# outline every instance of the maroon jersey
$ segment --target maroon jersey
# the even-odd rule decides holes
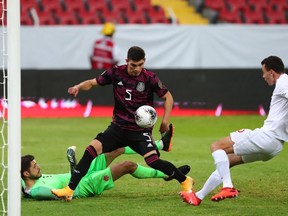
[[[154,98],[154,93],[159,97],[164,96],[169,90],[164,86],[156,75],[152,72],[146,69],[142,69],[142,71],[139,76],[130,76],[127,71],[127,65],[122,65],[120,66],[115,66],[112,68],[103,72],[101,75],[96,78],[98,84],[102,86],[110,84],[114,85],[113,86],[114,99],[113,122],[121,128],[124,129],[136,131],[144,130],[136,124],[134,116],[135,112],[140,106],[144,105],[148,105],[153,106]]]
[[[91,65],[93,69],[107,69],[113,67],[115,64],[115,62],[113,58],[113,48],[115,45],[113,41],[110,37],[105,37],[96,41],[95,41],[93,49],[93,54],[91,58]]]

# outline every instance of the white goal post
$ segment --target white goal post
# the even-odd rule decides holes
[[[8,215],[15,216],[21,216],[21,193],[20,184],[21,186],[20,174],[21,164],[20,166],[21,152],[21,108],[20,104],[21,96],[21,81],[20,58],[20,0],[7,0],[7,58],[8,92]]]

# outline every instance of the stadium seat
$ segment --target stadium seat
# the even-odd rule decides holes
[[[50,11],[45,12],[47,11],[42,12],[38,10],[37,13],[37,14],[39,18],[39,25],[55,25],[57,24],[55,19],[52,15]]]
[[[31,7],[32,8],[38,9],[38,4],[36,0],[20,0],[20,5],[21,11],[25,12],[30,11]]]
[[[128,18],[128,23],[131,24],[147,24],[147,19],[143,16],[139,17],[133,16]]]
[[[152,5],[151,0],[132,0],[132,7],[134,10],[141,11],[145,11],[149,9]]]
[[[250,5],[252,9],[253,10],[257,12],[257,11],[266,10],[268,6],[268,4],[267,0],[248,0],[248,5]]]
[[[93,11],[97,12],[101,11],[108,10],[108,5],[106,1],[107,0],[86,0],[86,4],[89,11]]]
[[[75,25],[79,24],[79,22],[74,11],[68,10],[69,11],[62,12],[58,12],[56,15],[56,19],[58,24],[61,25]]]
[[[264,16],[263,14],[263,10],[259,10],[261,9],[255,11],[253,10],[248,10],[244,11],[243,15],[245,20],[245,23],[248,24],[264,24],[265,22]]]
[[[124,0],[111,0],[109,1],[111,9],[111,10],[116,11],[126,11],[131,9],[131,6],[130,1]]]
[[[150,6],[146,12],[147,19],[149,20],[149,23],[169,23],[167,18],[166,17],[165,12],[163,8],[164,7],[158,6]]]
[[[20,21],[21,25],[33,25],[33,21],[29,12],[24,12],[26,11],[20,13]]]
[[[287,23],[284,9],[283,11],[278,11],[270,9],[268,10],[266,10],[265,15],[269,24],[285,24]]]
[[[48,11],[55,12],[60,11],[62,10],[62,6],[60,0],[42,0],[40,1],[39,2],[39,6],[40,10],[44,11]]]
[[[100,19],[104,22],[102,23],[107,22],[113,22],[119,24],[125,24],[125,22],[123,18],[122,13],[120,13],[117,11],[115,12],[107,10],[102,10],[100,13]]]
[[[288,10],[288,1],[286,0],[270,0],[269,3],[269,7],[272,8],[272,9],[277,11]]]
[[[76,12],[82,10],[86,10],[85,4],[83,0],[64,0],[64,10],[67,11],[72,11]]]
[[[78,19],[79,19],[81,24],[84,25],[98,24],[102,24],[102,23],[97,12],[93,11],[86,11],[82,10],[77,13]]]
[[[218,19],[219,19],[226,22],[231,23],[243,23],[243,20],[241,18],[240,9],[238,10],[234,8],[233,8],[229,10],[227,9],[222,9],[219,11],[219,15]]]
[[[227,0],[226,3],[227,1],[227,5],[229,9],[229,10],[234,11],[244,11],[248,6],[245,1],[241,0]]]
[[[218,11],[223,10],[221,9],[226,9],[227,7],[225,0],[205,0],[204,6],[211,9]]]
[[[140,11],[128,10],[124,13],[124,18],[126,22],[126,23],[137,24],[147,24],[147,20],[145,16],[144,11]]]

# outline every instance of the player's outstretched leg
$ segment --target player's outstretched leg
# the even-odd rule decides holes
[[[169,129],[162,138],[161,141],[162,139],[163,144],[163,148],[162,150],[169,152],[172,150],[172,145],[173,147],[172,140],[174,133],[174,126],[175,125],[171,124],[169,125]]]
[[[211,200],[214,201],[220,201],[225,199],[226,198],[231,198],[238,197],[239,191],[237,189],[233,188],[223,187],[225,188],[222,188],[220,192],[212,197]]]

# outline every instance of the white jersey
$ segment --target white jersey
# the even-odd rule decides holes
[[[288,75],[284,73],[277,79],[274,91],[271,98],[270,107],[269,113],[267,118],[264,122],[264,124],[262,128],[264,131],[269,131],[270,135],[272,133],[275,138],[276,138],[283,141],[288,141]]]

